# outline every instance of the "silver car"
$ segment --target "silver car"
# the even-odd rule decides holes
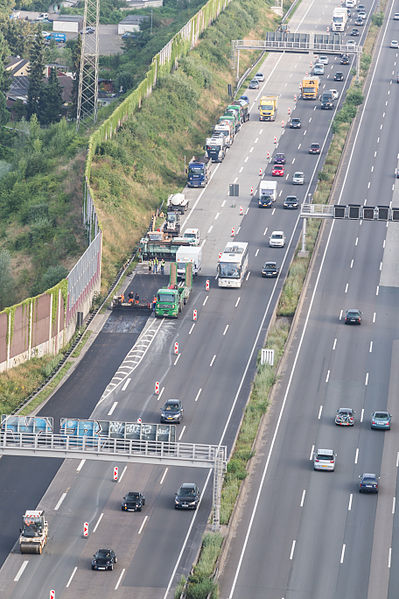
[[[304,183],[304,173],[300,171],[296,171],[293,176],[292,183],[295,185],[303,185]]]
[[[317,449],[314,453],[313,460],[314,466],[314,470],[321,470],[334,471],[336,462],[336,453],[331,449]]]
[[[284,247],[286,239],[283,231],[273,231],[270,236],[269,241],[269,247],[280,248],[280,247]]]

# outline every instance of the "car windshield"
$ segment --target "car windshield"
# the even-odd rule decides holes
[[[174,303],[174,295],[169,293],[158,292],[158,302],[163,303],[170,303],[170,304]]]
[[[322,454],[318,453],[316,457],[317,457],[318,460],[325,461],[332,461],[334,456],[326,454]]]
[[[360,314],[356,311],[348,311],[347,315],[349,316],[347,317],[358,317],[359,315]]]
[[[375,484],[376,481],[375,478],[371,477],[363,477],[362,482],[366,484]]]
[[[189,172],[193,174],[202,174],[203,172],[203,167],[198,165],[199,166],[189,166]]]
[[[240,276],[240,268],[238,264],[234,263],[228,263],[222,262],[218,264],[219,275],[222,279],[223,277],[232,278],[239,278]]]
[[[167,411],[177,411],[179,408],[179,404],[177,403],[167,403],[166,405],[165,403],[164,410]]]
[[[184,497],[195,497],[195,490],[194,488],[190,488],[182,487],[179,491],[179,496]]]
[[[283,235],[281,234],[272,234],[271,238],[275,240],[279,240],[283,238]]]
[[[379,419],[387,419],[388,417],[388,415],[384,412],[377,412],[374,414],[374,418]]]
[[[264,268],[267,269],[273,269],[273,271],[276,267],[276,264],[274,263],[265,263]]]

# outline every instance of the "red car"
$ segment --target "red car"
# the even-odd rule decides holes
[[[272,175],[273,176],[284,176],[285,169],[283,164],[276,164],[273,166]]]

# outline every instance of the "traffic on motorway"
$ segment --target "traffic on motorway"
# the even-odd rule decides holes
[[[133,368],[129,353],[138,336],[132,334],[111,363],[115,372],[130,372],[116,391],[105,395],[109,375],[96,371],[102,391],[96,396],[86,382],[88,366],[76,369],[76,389],[91,398],[83,418],[177,422],[179,440],[232,445],[256,367],[256,358],[299,236],[299,212],[289,209],[309,200],[330,139],[331,123],[347,89],[352,57],[323,60],[324,75],[319,74],[319,95],[332,88],[332,110],[321,110],[321,102],[298,99],[299,73],[309,77],[309,56],[269,56],[256,77],[258,86],[247,91],[250,119],[220,162],[213,166],[203,190],[186,190],[193,206],[184,221],[204,232],[202,275],[194,280],[188,307],[176,321],[161,320],[156,334]],[[381,331],[373,305],[384,297],[384,289],[369,299],[371,282],[378,279],[386,230],[373,233],[357,222],[331,237],[331,257],[326,256],[321,297],[317,296],[309,323],[313,333],[299,359],[302,375],[292,384],[301,406],[289,397],[280,440],[275,442],[280,451],[273,465],[273,480],[260,496],[265,506],[248,543],[238,568],[234,552],[221,587],[225,596],[265,597],[265,589],[277,589],[276,597],[288,596],[292,587],[316,599],[332,597],[337,590],[345,597],[365,597],[365,583],[353,594],[365,569],[360,559],[349,559],[351,542],[372,551],[372,531],[358,532],[362,521],[374,522],[376,505],[370,502],[359,508],[357,527],[350,525],[338,560],[336,555],[343,522],[354,507],[353,490],[378,490],[384,434],[367,429],[392,426],[387,404],[387,350],[380,350],[386,362],[372,383],[373,365],[363,366],[385,342],[387,315],[381,313]],[[114,596],[119,589],[139,597],[170,597],[180,576],[189,572],[211,509],[210,473],[196,470],[121,464],[117,485],[112,479],[111,467],[97,463],[65,461],[37,498],[48,519],[50,534],[43,555],[27,559],[12,550],[0,572],[0,587],[4,597],[24,597],[55,589],[58,597],[71,592],[104,598]],[[102,335],[92,351],[98,361],[109,336],[121,344],[121,327],[130,315],[110,316],[107,333]],[[242,211],[226,197],[226,181],[240,184]],[[67,411],[61,390],[42,410],[47,414]],[[365,316],[361,327],[342,327],[346,310]],[[269,191],[268,211],[259,203],[262,182],[278,182]],[[378,240],[379,249],[362,267],[360,247],[367,248]],[[343,585],[336,568],[349,563],[353,583]],[[35,509],[35,495],[22,482],[25,509]],[[346,263],[350,255],[350,280],[342,284],[342,273],[333,265]],[[308,17],[309,3],[302,3],[295,16],[297,26]],[[146,285],[160,274],[137,273],[131,286],[142,280]],[[226,260],[230,244],[240,248],[239,263]],[[270,123],[260,119],[260,106],[275,113]],[[314,468],[325,465],[334,474],[311,473],[308,457]],[[378,149],[376,155],[363,172],[378,172]],[[335,425],[350,422],[351,414],[361,414],[346,431]],[[34,458],[30,462],[32,480],[41,467]],[[358,198],[360,185],[355,181],[347,193]],[[341,505],[351,479],[348,509]],[[97,576],[89,568],[110,570],[109,575]],[[321,583],[311,576],[317,560]],[[276,541],[273,550],[265,543],[266,533]],[[356,444],[354,469],[347,459]],[[11,473],[8,484],[18,490],[18,483]],[[129,517],[120,511],[139,511],[144,513]],[[261,101],[271,89],[275,100]],[[370,137],[364,137],[362,148],[371,147]],[[365,414],[370,414],[370,426],[362,426]],[[198,321],[191,319],[191,309],[198,309]],[[6,469],[9,458],[1,460],[0,469]],[[366,132],[373,136],[379,122]],[[386,489],[385,477],[381,477],[381,491]],[[391,98],[384,96],[387,113]],[[81,535],[87,522],[89,535]],[[152,393],[156,381],[160,393]],[[326,5],[332,15],[333,2]],[[396,333],[392,325],[389,340]],[[330,579],[327,589],[321,584]]]

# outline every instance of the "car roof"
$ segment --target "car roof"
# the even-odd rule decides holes
[[[305,174],[301,171],[296,171],[294,174],[294,176],[302,176]]]
[[[270,266],[270,267],[274,267],[276,266],[276,262],[272,261],[266,261],[264,265],[265,267]]]
[[[362,478],[377,478],[377,475],[374,473],[363,473],[362,476]]]
[[[332,455],[334,454],[334,450],[330,449],[324,449],[322,448],[320,449],[321,448],[317,449],[317,453],[320,454]]]

